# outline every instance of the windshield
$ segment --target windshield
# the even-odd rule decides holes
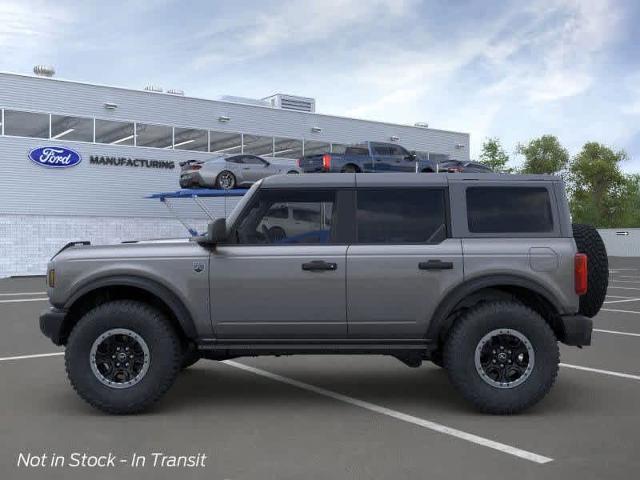
[[[260,180],[252,185],[250,188],[240,200],[229,215],[226,220],[226,224],[228,232],[235,223],[239,214],[244,208],[255,193],[255,192],[259,187],[263,180]]]

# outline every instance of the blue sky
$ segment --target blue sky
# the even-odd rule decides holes
[[[573,154],[587,141],[598,141],[630,154],[624,170],[640,172],[640,11],[640,3],[632,0],[428,1],[409,0],[235,1],[40,2],[24,0],[0,0],[0,70],[29,74],[34,64],[54,64],[60,78],[141,88],[150,83],[167,88],[182,88],[188,95],[211,98],[227,95],[261,97],[280,92],[316,97],[318,112],[410,124],[425,120],[431,127],[471,132],[473,158],[487,136],[498,136],[511,154],[517,143],[547,133],[555,134]]]

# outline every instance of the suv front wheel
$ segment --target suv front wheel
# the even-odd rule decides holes
[[[522,411],[538,402],[548,393],[556,378],[559,364],[559,351],[556,337],[547,323],[539,314],[522,304],[511,301],[501,301],[481,304],[469,310],[457,321],[447,339],[443,354],[443,362],[452,383],[464,397],[484,412],[496,414],[512,414]]]
[[[162,312],[145,303],[127,300],[118,300],[102,304],[87,312],[74,327],[69,337],[65,353],[65,361],[68,377],[73,387],[83,399],[93,406],[109,413],[126,414],[139,412],[147,408],[162,396],[172,385],[180,369],[183,358],[179,338]]]

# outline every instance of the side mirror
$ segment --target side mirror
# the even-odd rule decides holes
[[[208,223],[207,233],[206,238],[206,243],[213,244],[223,243],[227,240],[226,218],[219,218],[214,221]]]
[[[417,159],[417,155],[415,151],[413,151],[409,153],[410,154],[406,156],[405,159],[409,161],[414,161]]]

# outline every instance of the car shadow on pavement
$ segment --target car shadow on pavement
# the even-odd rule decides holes
[[[358,371],[338,371],[334,369],[314,370],[297,371],[295,375],[280,370],[266,369],[272,372],[315,386],[372,403],[397,408],[427,405],[435,410],[473,412],[472,408],[464,402],[450,384],[444,371],[430,365],[402,374],[397,370],[380,372],[376,370]],[[168,394],[154,410],[166,412],[170,410],[209,408],[213,406],[230,405],[248,408],[267,405],[276,406],[295,397],[296,402],[315,405],[334,401],[324,396],[229,367],[217,366],[211,367],[205,364],[199,364],[182,373]]]

